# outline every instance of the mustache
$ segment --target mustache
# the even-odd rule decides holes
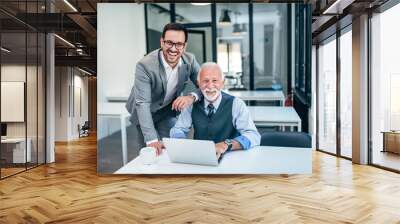
[[[215,88],[207,88],[202,91],[208,92],[219,91],[219,89]]]

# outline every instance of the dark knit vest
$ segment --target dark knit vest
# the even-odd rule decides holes
[[[239,133],[233,125],[232,120],[232,109],[234,97],[223,92],[221,92],[222,98],[219,106],[217,110],[210,119],[207,115],[208,111],[204,109],[204,99],[193,104],[192,115],[192,119],[194,130],[194,139],[201,140],[211,140],[216,143],[224,141],[226,139],[232,139],[240,135]]]

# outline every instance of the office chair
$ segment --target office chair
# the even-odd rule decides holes
[[[263,146],[274,146],[289,147],[310,148],[312,147],[311,138],[312,137],[308,134],[303,132],[265,132],[261,134],[261,141],[260,145]]]
[[[244,88],[233,87],[228,89],[230,90],[228,91],[245,91],[248,89],[246,88],[242,87]]]
[[[86,137],[90,134],[88,133],[90,128],[89,121],[85,121],[84,125],[81,125],[83,126],[79,128],[79,124],[78,126],[79,132],[79,138],[82,137]]]
[[[282,85],[278,84],[273,84],[269,87],[260,87],[255,89],[255,90],[266,91],[264,90],[274,91],[278,91],[282,90]]]

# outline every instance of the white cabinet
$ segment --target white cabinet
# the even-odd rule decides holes
[[[11,147],[12,149],[12,162],[15,163],[20,163],[31,162],[32,160],[32,155],[31,150],[32,142],[30,138],[27,139],[27,149],[25,152],[25,138],[8,138],[6,139],[2,139],[1,142],[2,146]],[[24,160],[27,159],[27,161]]]

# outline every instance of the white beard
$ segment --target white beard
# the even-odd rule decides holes
[[[213,102],[218,98],[221,93],[221,91],[215,88],[210,89],[206,88],[208,89],[201,90],[203,94],[203,95],[209,102]],[[215,91],[215,93],[213,96],[209,96],[208,97],[207,92],[213,92],[211,91]]]

